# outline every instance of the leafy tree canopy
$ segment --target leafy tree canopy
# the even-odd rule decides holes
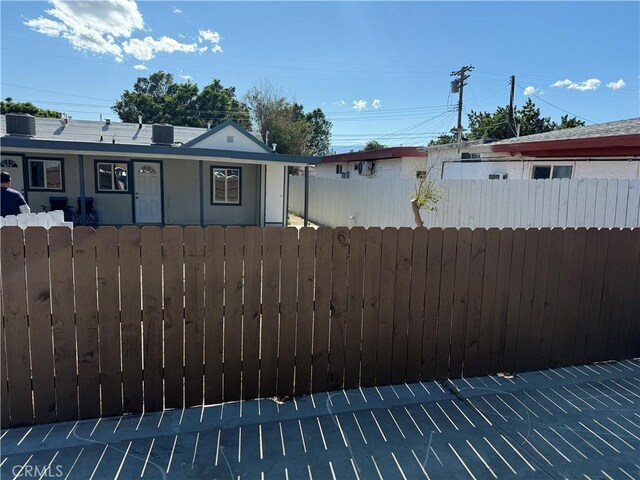
[[[234,120],[247,129],[251,128],[249,109],[235,97],[235,87],[224,87],[219,79],[213,79],[211,83],[200,90],[196,84],[189,81],[185,83],[176,83],[170,73],[159,71],[147,77],[139,77],[135,83],[132,91],[125,90],[118,101],[113,105],[112,110],[125,122],[137,122],[140,115],[145,123],[167,123],[178,126],[205,127],[209,124],[214,127],[228,120]]]
[[[363,151],[368,151],[382,149],[387,147],[383,144],[375,140],[369,140],[364,146],[362,150]]]
[[[509,111],[507,106],[497,108],[495,112],[476,112],[472,110],[468,115],[469,127],[469,139],[492,138],[499,140],[516,136],[515,127],[509,123]],[[584,125],[583,121],[574,117],[570,118],[566,115],[561,117],[561,121],[558,125],[548,117],[541,117],[540,109],[536,107],[530,97],[521,108],[514,108],[514,117],[516,125],[520,125],[520,137],[565,128],[570,128]]]
[[[447,134],[440,134],[437,138],[433,139],[429,142],[428,146],[432,146],[449,144],[457,142],[457,136],[456,129],[451,129],[451,133]],[[467,141],[468,137],[463,134],[462,139],[463,141]]]
[[[0,114],[15,113],[23,113],[32,115],[37,117],[58,118],[62,116],[60,112],[52,110],[39,108],[30,102],[14,102],[11,97],[6,97],[5,100],[0,102]]]
[[[320,107],[306,114],[302,105],[286,98],[279,90],[269,83],[264,82],[253,87],[245,94],[244,99],[251,113],[251,118],[260,133],[262,139],[270,145],[277,144],[277,152],[287,154],[323,156],[329,153],[332,123],[327,119]]]

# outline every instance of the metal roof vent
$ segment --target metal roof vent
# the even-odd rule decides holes
[[[18,113],[9,113],[5,115],[6,123],[6,133],[9,134],[15,135],[36,136],[36,121],[34,116],[28,114]]]
[[[170,145],[174,143],[174,126],[167,124],[153,124],[152,127],[152,143],[157,144],[161,144]]]

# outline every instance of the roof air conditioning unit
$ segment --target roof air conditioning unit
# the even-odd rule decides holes
[[[373,166],[372,162],[364,161],[359,161],[357,169],[359,174],[365,176],[371,176],[373,170]]]
[[[167,124],[153,124],[152,127],[152,143],[157,144],[172,145],[174,142],[174,126]]]
[[[36,120],[34,116],[28,114],[18,113],[7,113],[5,117],[6,121],[6,133],[9,134],[15,135],[36,136]]]
[[[493,180],[498,179],[503,180],[508,178],[508,174],[506,173],[495,173],[493,174],[489,174],[489,179]]]

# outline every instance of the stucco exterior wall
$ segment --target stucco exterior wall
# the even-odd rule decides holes
[[[191,225],[200,225],[200,197],[199,174],[199,162],[195,161],[163,161],[164,205],[164,218],[165,224]],[[205,192],[205,201],[207,200]]]

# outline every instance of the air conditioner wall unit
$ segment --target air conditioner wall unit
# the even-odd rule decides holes
[[[374,163],[369,161],[360,161],[358,164],[358,172],[360,175],[367,176],[371,176],[373,172],[374,168]]]
[[[341,178],[346,179],[350,178],[350,172],[348,171],[346,171],[341,173]]]

